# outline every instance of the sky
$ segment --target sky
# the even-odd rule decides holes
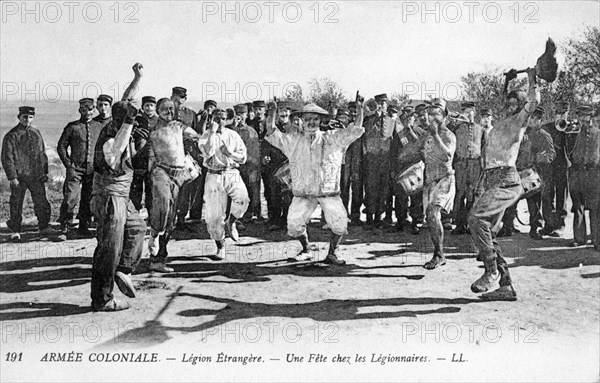
[[[460,77],[471,71],[481,71],[490,68],[519,69],[534,65],[549,36],[559,43],[570,37],[578,37],[586,25],[600,25],[600,3],[596,1],[500,1],[496,2],[348,1],[263,1],[249,2],[195,1],[123,1],[23,2],[1,1],[0,46],[0,76],[2,84],[2,102],[18,100],[72,100],[104,93],[119,97],[133,75],[131,67],[137,61],[144,65],[144,74],[138,95],[170,96],[172,86],[187,87],[189,100],[215,99],[220,102],[243,102],[281,96],[288,85],[298,83],[308,93],[308,81],[314,77],[330,77],[348,98],[358,90],[367,97],[381,93],[406,93],[419,100],[427,92],[451,99],[457,95]]]

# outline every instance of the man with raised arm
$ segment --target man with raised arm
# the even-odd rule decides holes
[[[486,292],[492,289],[498,280],[500,286],[497,290],[483,295],[482,298],[492,300],[517,300],[517,294],[513,287],[507,264],[495,239],[501,225],[501,221],[506,209],[516,202],[524,192],[516,165],[520,144],[525,132],[527,120],[537,107],[540,101],[540,94],[537,86],[535,67],[527,70],[529,81],[529,88],[527,96],[520,92],[510,92],[507,97],[507,104],[504,117],[499,119],[489,132],[483,150],[483,174],[476,189],[476,199],[469,215],[468,223],[472,238],[479,251],[479,257],[484,263],[485,269],[484,274],[471,285],[471,290],[476,293]],[[508,73],[512,78],[516,77],[514,70]]]
[[[347,233],[348,217],[340,195],[340,175],[343,156],[349,145],[364,134],[363,121],[363,108],[361,100],[357,100],[358,115],[355,123],[344,129],[337,129],[324,132],[319,130],[321,119],[328,116],[328,112],[314,104],[305,105],[301,113],[304,124],[302,131],[283,133],[275,126],[275,112],[278,108],[274,102],[270,104],[267,126],[267,140],[274,146],[280,149],[289,158],[291,171],[293,199],[287,215],[287,225],[288,235],[299,240],[302,246],[301,252],[291,260],[302,261],[311,259],[308,237],[306,227],[314,210],[320,205],[326,220],[332,232],[328,254],[323,262],[335,265],[345,265],[345,261],[338,258],[337,250],[343,235]]]
[[[94,253],[92,265],[91,291],[92,311],[117,311],[129,308],[128,302],[118,302],[112,294],[115,281],[122,293],[131,298],[135,297],[135,291],[130,276],[137,266],[141,258],[146,227],[145,223],[130,199],[130,189],[134,172],[131,158],[136,154],[132,134],[134,127],[134,120],[138,112],[137,108],[127,101],[136,91],[142,75],[142,64],[136,63],[133,67],[135,78],[123,96],[123,100],[112,105],[112,121],[102,129],[95,147],[94,160],[94,180],[91,204],[91,209],[98,223],[97,232],[97,246]]]

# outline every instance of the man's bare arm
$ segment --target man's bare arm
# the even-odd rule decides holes
[[[141,63],[135,63],[132,68],[134,72],[134,79],[130,84],[125,91],[121,100],[124,101],[129,101],[133,99],[138,90],[140,80],[143,75],[142,69],[143,67]]]

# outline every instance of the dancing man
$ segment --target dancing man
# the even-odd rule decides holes
[[[489,132],[484,146],[483,173],[476,189],[476,199],[470,213],[468,222],[472,238],[479,251],[479,258],[484,261],[485,273],[471,285],[471,290],[476,293],[486,292],[492,288],[498,279],[500,287],[495,291],[483,295],[482,299],[495,300],[508,300],[513,301],[517,299],[517,294],[513,287],[507,263],[502,256],[501,250],[495,238],[500,228],[502,219],[506,209],[513,205],[521,196],[523,189],[516,164],[520,144],[525,132],[527,120],[537,107],[540,101],[540,95],[536,82],[536,71],[534,67],[527,71],[529,80],[529,88],[527,96],[520,92],[510,92],[507,97],[507,104],[504,118],[499,120]],[[509,79],[517,77],[512,69],[509,73]]]
[[[347,212],[340,195],[340,175],[343,156],[349,145],[364,134],[362,101],[357,100],[358,115],[355,123],[351,123],[347,128],[324,132],[319,130],[322,118],[328,117],[328,112],[314,104],[307,104],[302,110],[303,130],[290,133],[282,133],[275,125],[275,112],[277,108],[275,103],[270,104],[267,126],[268,130],[266,140],[279,149],[287,156],[290,162],[293,198],[287,216],[287,225],[288,235],[299,240],[302,246],[301,252],[292,261],[303,261],[311,259],[306,225],[317,206],[320,205],[326,220],[332,232],[329,251],[324,263],[336,265],[345,265],[345,261],[338,258],[336,252],[343,235],[347,232],[348,219]]]

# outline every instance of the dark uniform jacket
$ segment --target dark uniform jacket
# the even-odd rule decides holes
[[[363,124],[365,131],[363,138],[364,153],[388,154],[390,150],[392,139],[396,124],[400,124],[399,120],[394,120],[383,113],[380,117],[376,113],[365,118]]]
[[[100,133],[102,129],[101,123],[93,119],[88,122],[79,120],[69,123],[65,128],[58,142],[57,151],[60,158],[66,168],[73,168],[77,170],[84,171],[88,174],[93,173],[93,167],[94,149]]]
[[[26,177],[46,177],[48,173],[48,159],[45,150],[45,145],[41,134],[39,130],[33,126],[28,128],[19,124],[9,131],[4,137],[2,146],[1,161],[8,180],[18,179],[22,179]]]
[[[548,163],[539,162],[537,159],[538,154],[545,152],[550,155],[550,162],[555,158],[556,154],[550,134],[541,128],[536,131],[533,131],[528,128],[522,141],[519,148],[519,152],[516,163],[517,170],[522,170],[534,167],[541,173],[545,173],[547,171]]]
[[[456,137],[456,148],[455,159],[475,159],[481,157],[481,148],[483,147],[483,143],[485,132],[484,128],[480,124],[462,123],[453,131]]]
[[[550,134],[556,154],[556,157],[552,164],[566,164],[566,133],[555,128],[555,122],[550,122],[543,125],[542,128],[545,131]]]
[[[149,147],[146,139],[139,139],[135,141],[135,148],[137,152],[136,156],[133,159],[133,166],[137,174],[145,174],[148,169],[148,153]],[[155,113],[152,117],[148,117],[145,113],[141,112],[136,117],[136,121],[141,128],[147,129],[149,133],[153,132],[155,128],[158,121],[158,117]]]

